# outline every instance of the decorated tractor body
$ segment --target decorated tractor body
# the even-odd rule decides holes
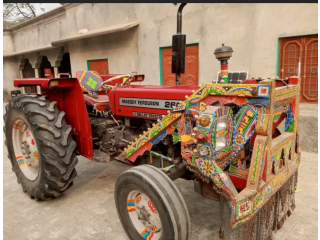
[[[185,4],[181,4],[178,11],[178,32],[173,38],[172,72],[177,74],[177,86],[157,86],[135,85],[130,83],[143,81],[145,76],[132,73],[125,75],[100,75],[91,71],[77,72],[77,78],[31,79],[15,79],[14,84],[21,89],[21,94],[12,98],[6,108],[4,129],[9,158],[19,182],[32,199],[45,200],[58,197],[71,186],[76,175],[77,155],[82,155],[94,161],[105,162],[116,160],[135,166],[119,176],[115,190],[115,202],[121,222],[130,239],[190,239],[190,220],[187,207],[173,180],[180,178],[195,181],[195,191],[205,197],[220,202],[220,239],[271,239],[272,232],[280,228],[295,207],[294,198],[298,167],[300,163],[300,152],[298,142],[298,128],[299,78],[279,79],[248,79],[239,84],[228,84],[228,62],[233,51],[231,47],[223,46],[216,49],[215,54],[221,65],[222,80],[218,83],[208,83],[201,86],[179,86],[180,74],[184,72],[185,35],[181,33],[181,13]]]

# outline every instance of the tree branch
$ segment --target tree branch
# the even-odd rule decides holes
[[[18,3],[15,3],[17,7],[17,8],[22,16],[27,18],[29,19],[32,18],[21,11],[18,5]]]
[[[14,7],[10,10],[8,11],[10,12],[4,13],[4,20],[8,20],[7,19],[10,14],[16,7]]]
[[[31,11],[34,17],[36,17],[36,15],[32,7],[32,5],[31,7],[29,3],[26,3],[29,8]]]

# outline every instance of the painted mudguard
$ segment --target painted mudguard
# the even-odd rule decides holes
[[[231,211],[231,227],[235,227],[249,220],[280,188],[297,170],[300,163],[300,152],[297,144],[298,114],[296,104],[299,100],[299,78],[291,77],[288,83],[297,83],[276,88],[276,82],[271,80],[262,81],[258,84],[207,84],[200,88],[161,120],[126,149],[117,158],[121,160],[126,159],[133,162],[146,151],[151,150],[152,146],[165,138],[169,134],[173,134],[173,142],[181,142],[181,151],[183,159],[187,163],[188,169],[195,172],[205,178],[211,178],[217,191],[227,197]],[[286,132],[276,137],[273,133],[285,113],[286,117]],[[226,105],[235,104],[239,109],[235,116],[231,108]],[[252,154],[245,152],[245,148],[249,143]],[[250,159],[250,167],[247,169],[242,167]],[[218,144],[218,138],[223,138],[224,146]]]
[[[93,156],[92,135],[90,123],[87,111],[84,100],[82,91],[79,84],[78,79],[74,78],[59,78],[55,79],[41,78],[36,78],[32,79],[14,79],[14,87],[31,86],[41,85],[41,90],[43,95],[48,96],[51,102],[56,101],[58,109],[65,113],[65,118],[67,123],[73,127],[72,134],[75,138],[77,143],[77,149],[80,155],[82,155],[91,160]]]

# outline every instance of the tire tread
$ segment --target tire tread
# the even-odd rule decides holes
[[[11,99],[11,101],[5,106],[6,112],[4,115],[5,126],[9,120],[10,111],[14,110],[25,116],[35,133],[34,137],[38,139],[38,149],[40,153],[40,159],[42,159],[41,176],[38,186],[31,188],[33,189],[28,188],[25,182],[20,180],[17,173],[16,173],[18,180],[21,184],[23,190],[27,192],[32,199],[36,199],[37,201],[48,200],[61,196],[67,189],[73,185],[73,181],[77,174],[75,167],[78,162],[77,156],[75,155],[76,143],[71,137],[71,133],[72,127],[66,124],[64,117],[66,113],[58,110],[56,101],[50,102],[46,96],[28,95],[21,95]],[[14,157],[14,152],[10,152],[8,145],[8,157],[10,160],[10,156]],[[8,140],[7,132],[13,132],[3,129]],[[44,119],[39,122],[34,122],[35,119]],[[45,148],[51,153],[45,151],[40,151]],[[37,116],[42,116],[46,118],[37,118]],[[13,161],[11,162],[14,169]]]

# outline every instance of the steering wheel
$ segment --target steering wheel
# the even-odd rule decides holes
[[[123,75],[119,75],[108,79],[102,83],[102,86],[105,88],[110,87],[112,88],[116,86],[109,85],[106,83],[108,83],[121,78],[126,78],[124,77],[128,78],[120,85],[122,86],[126,84],[132,80],[134,79],[134,75],[133,72],[128,73],[130,74]]]

